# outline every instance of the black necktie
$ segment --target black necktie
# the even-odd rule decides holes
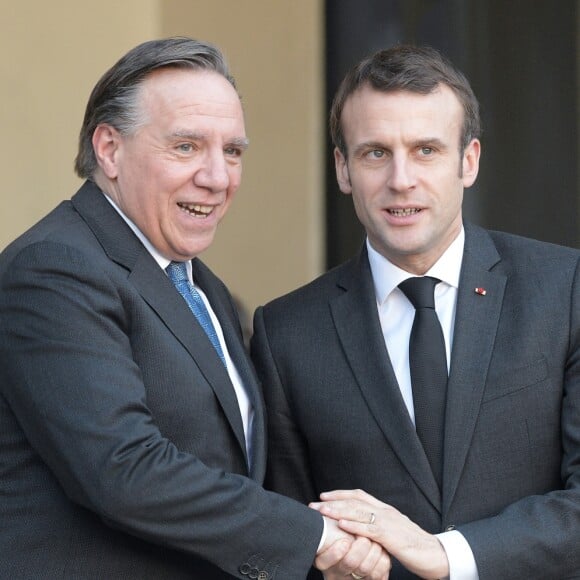
[[[448,377],[445,344],[441,326],[435,310],[434,297],[434,288],[440,280],[427,276],[410,278],[401,283],[399,287],[416,309],[409,344],[409,358],[415,417],[416,430],[421,441],[440,489],[442,476],[444,426],[447,383]]]

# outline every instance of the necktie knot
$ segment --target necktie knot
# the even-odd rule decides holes
[[[424,308],[435,309],[434,296],[434,291],[435,287],[440,281],[439,279],[428,276],[421,277],[411,277],[399,284],[399,287],[415,308],[415,309]]]
[[[167,266],[166,271],[171,281],[176,285],[185,282],[189,282],[186,265],[184,262],[177,262],[173,261]]]

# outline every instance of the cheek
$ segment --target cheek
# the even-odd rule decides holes
[[[448,172],[443,172],[430,182],[432,190],[437,193],[438,196],[442,205],[451,209],[461,205],[463,198],[463,193],[464,187],[461,178],[456,174],[451,174],[449,170]]]
[[[354,209],[359,220],[366,229],[373,229],[373,225],[379,218],[376,211],[373,211],[373,206],[367,199],[359,195],[352,194],[352,198]]]
[[[351,185],[353,201],[356,207],[372,209],[371,208],[376,206],[378,207],[383,205],[385,200],[384,193],[386,190],[384,177],[376,175],[367,175],[363,178],[351,174]]]
[[[461,221],[462,211],[463,194],[462,189],[458,189],[456,184],[454,186],[453,193],[442,202],[442,212],[441,217],[446,216],[444,219],[441,219],[441,224],[442,228],[446,224],[455,224],[458,220]]]
[[[242,170],[241,165],[240,167],[232,168],[229,172],[229,183],[227,193],[227,198],[232,198],[235,194],[240,186],[242,178]]]
[[[461,208],[463,200],[463,192],[464,190],[462,182],[455,181],[450,187],[453,192],[450,204],[455,208]]]

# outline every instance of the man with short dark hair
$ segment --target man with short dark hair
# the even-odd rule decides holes
[[[580,578],[580,255],[579,251],[483,229],[462,220],[463,192],[476,181],[480,155],[478,103],[465,77],[433,49],[400,45],[367,58],[349,72],[337,92],[330,117],[338,185],[349,196],[368,237],[359,255],[309,284],[256,310],[253,356],[262,381],[269,418],[269,462],[266,486],[306,503],[324,499],[313,507],[340,521],[341,528],[380,541],[396,560],[389,578],[509,579]]]
[[[214,47],[185,37],[145,42],[124,55],[100,80],[89,97],[75,170],[87,180],[70,201],[64,202],[1,253],[0,264],[0,577],[8,579],[200,579],[252,578],[296,580],[305,576],[315,557],[330,580],[359,569],[373,578],[384,578],[391,564],[381,547],[365,538],[355,539],[315,510],[261,488],[266,463],[264,410],[258,384],[244,348],[235,305],[226,288],[197,257],[210,245],[241,181],[241,156],[247,145],[241,102],[220,52]]]

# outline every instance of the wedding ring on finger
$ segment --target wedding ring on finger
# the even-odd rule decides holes
[[[376,518],[375,513],[371,513],[370,516],[370,518],[368,524],[371,525],[375,523]]]
[[[361,576],[353,572],[351,572],[351,576],[356,580],[363,580],[364,576]]]

